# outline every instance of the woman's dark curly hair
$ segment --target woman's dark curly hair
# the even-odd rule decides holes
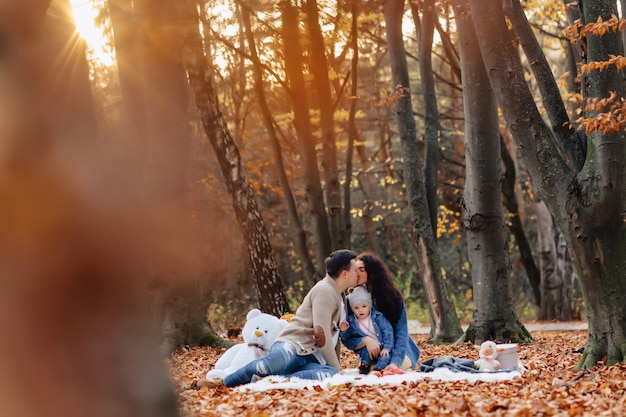
[[[399,319],[403,309],[403,299],[402,294],[393,281],[390,271],[382,259],[372,252],[364,252],[357,256],[357,260],[362,260],[367,274],[367,288],[371,295],[376,307],[390,322],[394,327]]]

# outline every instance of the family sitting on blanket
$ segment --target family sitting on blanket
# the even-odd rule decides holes
[[[339,250],[332,253],[325,261],[327,275],[312,288],[306,296],[289,324],[284,328],[266,356],[253,361],[231,374],[221,378],[196,381],[193,386],[197,388],[204,386],[211,388],[223,386],[232,387],[252,382],[269,375],[281,375],[297,377],[304,379],[320,380],[332,376],[341,370],[339,336],[340,326],[347,318],[342,295],[349,289],[365,284],[372,297],[372,306],[379,310],[389,321],[393,330],[394,338],[393,347],[389,355],[389,364],[383,369],[391,371],[401,369],[415,368],[420,352],[414,341],[409,337],[407,317],[401,293],[395,286],[387,267],[375,254],[365,253],[359,256],[348,250]],[[358,349],[365,348],[370,358],[380,361],[381,351],[380,342],[371,335],[367,335],[354,347]]]

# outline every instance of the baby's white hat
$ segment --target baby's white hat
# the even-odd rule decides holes
[[[358,305],[366,305],[372,308],[372,299],[370,293],[364,288],[359,286],[355,288],[348,296],[351,307]]]

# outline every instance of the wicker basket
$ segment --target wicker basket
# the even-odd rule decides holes
[[[518,369],[518,359],[517,344],[497,344],[498,356],[497,358],[501,365],[501,369],[503,370]]]

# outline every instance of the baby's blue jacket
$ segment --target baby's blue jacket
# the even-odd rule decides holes
[[[394,340],[393,327],[381,312],[371,307],[370,314],[376,335],[381,343],[381,350],[386,348],[389,352],[393,352]],[[339,334],[344,345],[349,349],[355,351],[357,347],[361,342],[363,337],[367,336],[361,329],[354,313],[350,313],[347,320],[349,324],[349,328]],[[382,369],[388,365],[392,355],[385,357],[379,356],[376,368]]]

